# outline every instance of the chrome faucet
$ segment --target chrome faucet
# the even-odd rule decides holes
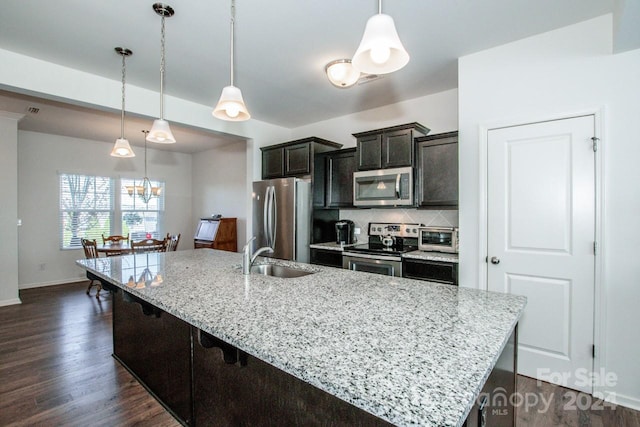
[[[255,241],[255,235],[246,243],[242,250],[243,254],[242,270],[244,275],[250,274],[251,267],[259,255],[265,252],[273,253],[273,248],[267,246],[257,249],[253,255],[251,253],[251,244],[254,239]]]

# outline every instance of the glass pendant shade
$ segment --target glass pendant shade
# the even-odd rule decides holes
[[[380,13],[373,16],[368,20],[362,40],[352,60],[353,65],[361,72],[369,74],[387,74],[398,70],[402,68],[408,63],[410,58],[407,52],[404,48],[397,33],[392,16]]]
[[[125,61],[126,57],[131,56],[133,52],[129,49],[121,47],[117,47],[113,49],[122,57],[122,65],[121,78],[122,82],[121,97],[121,133],[120,138],[116,139],[116,141],[110,155],[114,157],[126,158],[135,157],[135,155],[128,141],[125,137],[124,127],[125,119],[125,98],[126,76],[126,65]]]
[[[166,120],[162,119],[156,119],[153,123],[152,127],[147,136],[147,141],[157,143],[166,143],[164,144],[176,143],[176,140],[171,131],[169,124]]]
[[[360,77],[361,73],[352,65],[352,61],[348,59],[339,59],[331,62],[325,66],[325,71],[330,82],[335,86],[341,88],[347,88],[356,84]]]
[[[244,103],[241,91],[240,89],[231,85],[223,88],[220,98],[215,108],[212,113],[214,117],[228,121],[242,121],[247,120],[251,117]]]
[[[241,91],[238,87],[234,86],[234,44],[235,12],[235,0],[231,0],[230,40],[230,84],[223,88],[220,98],[216,106],[212,112],[213,116],[219,119],[227,121],[246,121],[251,117],[244,102]]]
[[[126,158],[135,157],[135,154],[132,149],[127,139],[119,138],[116,141],[114,146],[111,152],[111,156],[116,157]]]
[[[152,7],[155,12],[161,17],[161,51],[160,74],[160,117],[154,121],[152,127],[145,139],[150,142],[165,144],[170,144],[177,142],[171,131],[169,124],[164,118],[164,84],[165,62],[165,18],[172,17],[175,12],[171,6],[161,3],[155,3]]]

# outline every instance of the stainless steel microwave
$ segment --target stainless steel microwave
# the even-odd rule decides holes
[[[413,167],[397,168],[354,172],[353,181],[354,206],[363,207],[398,206],[411,206],[414,204],[413,189]]]
[[[432,251],[452,253],[458,253],[459,245],[458,232],[458,228],[448,227],[419,227],[418,249],[424,251]]]

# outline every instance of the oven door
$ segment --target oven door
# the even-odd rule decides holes
[[[400,257],[386,256],[380,255],[360,254],[352,252],[343,252],[343,268],[357,271],[366,272],[398,277],[402,277],[402,261]]]

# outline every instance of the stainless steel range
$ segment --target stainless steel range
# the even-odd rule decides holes
[[[371,222],[368,228],[369,243],[357,245],[346,248],[343,253],[343,268],[347,269],[400,277],[402,276],[402,253],[418,250],[419,223],[375,223]]]

